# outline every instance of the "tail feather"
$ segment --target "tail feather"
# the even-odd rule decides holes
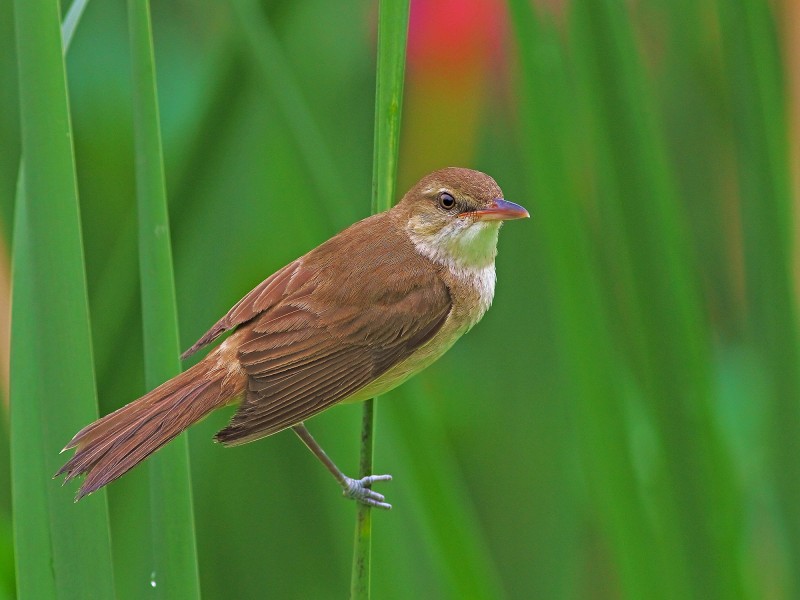
[[[243,382],[231,376],[213,353],[204,360],[135,401],[102,418],[79,431],[63,450],[76,449],[75,454],[55,475],[66,474],[65,483],[77,476],[87,474],[76,496],[76,501],[115,480],[214,410],[226,404],[243,390]]]

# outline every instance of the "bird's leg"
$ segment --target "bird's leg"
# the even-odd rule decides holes
[[[342,488],[344,496],[373,507],[385,509],[392,509],[391,504],[385,502],[385,496],[369,488],[371,484],[381,481],[388,481],[392,479],[391,475],[370,475],[357,480],[347,477],[334,463],[312,436],[303,423],[292,426],[293,430],[314,455],[318,458],[333,476]]]

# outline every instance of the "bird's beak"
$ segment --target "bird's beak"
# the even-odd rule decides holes
[[[500,198],[493,201],[491,205],[485,209],[464,213],[463,216],[471,216],[482,221],[510,220],[524,218],[529,218],[529,213],[525,208],[515,203]]]

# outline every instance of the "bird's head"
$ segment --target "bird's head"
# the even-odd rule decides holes
[[[528,212],[521,206],[504,199],[501,189],[493,179],[484,173],[468,169],[451,167],[433,172],[420,180],[403,198],[394,209],[407,222],[406,229],[410,238],[419,252],[437,262],[460,268],[482,268],[492,263],[495,257],[498,232],[502,221],[529,217]]]

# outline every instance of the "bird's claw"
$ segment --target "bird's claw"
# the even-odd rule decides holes
[[[385,496],[369,488],[375,482],[391,481],[392,475],[370,475],[357,480],[347,477],[343,486],[343,495],[347,498],[353,499],[363,504],[373,507],[388,510],[392,508],[391,504],[385,502]]]

